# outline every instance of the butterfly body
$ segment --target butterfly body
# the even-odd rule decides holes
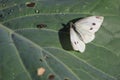
[[[104,19],[104,17],[102,16],[89,16],[91,17],[87,17],[83,19],[79,20],[73,24],[72,22],[70,25],[70,38],[73,49],[77,51],[84,52],[85,50],[85,44],[90,42],[94,40],[95,36],[95,32],[97,32],[101,26]]]

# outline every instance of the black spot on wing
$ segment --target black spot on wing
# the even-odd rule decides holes
[[[76,45],[76,42],[73,43]]]
[[[75,41],[74,43],[75,45],[78,44],[78,41]]]
[[[96,23],[92,23],[92,25],[96,25]]]
[[[92,26],[90,29],[91,30],[93,30]]]

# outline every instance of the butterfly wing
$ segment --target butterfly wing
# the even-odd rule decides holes
[[[74,27],[70,27],[70,38],[73,49],[77,51],[84,52],[85,48],[85,43],[81,40],[79,35],[77,34],[73,28]]]
[[[74,24],[75,27],[78,33],[80,33],[84,43],[88,43],[92,41],[93,39],[94,41],[95,36],[95,32],[97,32],[102,24],[102,23],[104,19],[104,17],[102,16],[92,16],[85,18],[78,21]]]
[[[82,29],[81,30],[79,33],[80,33],[84,43],[88,43],[92,41],[93,39],[94,41],[95,35],[96,34],[86,31],[88,30]]]

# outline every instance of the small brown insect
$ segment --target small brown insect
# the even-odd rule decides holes
[[[35,5],[35,3],[33,2],[27,2],[26,5],[28,7],[34,7]]]
[[[45,68],[41,67],[39,69],[38,67],[37,74],[38,76],[42,76],[45,72]]]
[[[37,28],[44,28],[48,26],[45,24],[39,24],[38,23]]]

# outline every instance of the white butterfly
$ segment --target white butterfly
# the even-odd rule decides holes
[[[102,16],[89,16],[91,17],[87,17],[79,20],[73,24],[74,23],[70,23],[70,38],[73,49],[77,51],[80,51],[81,53],[85,51],[85,44],[91,42],[93,39],[94,41],[95,36],[95,32],[97,32],[102,24],[102,23],[104,19],[104,17]]]

